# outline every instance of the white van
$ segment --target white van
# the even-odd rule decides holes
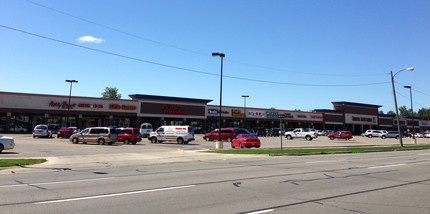
[[[140,127],[140,133],[142,137],[149,137],[151,132],[153,132],[153,128],[151,124],[149,123],[142,123]]]
[[[151,142],[152,143],[157,143],[157,142],[161,143],[164,141],[177,141],[178,144],[187,144],[191,141],[195,140],[194,135],[194,128],[191,126],[160,126],[155,132],[151,132],[149,138],[148,138]]]

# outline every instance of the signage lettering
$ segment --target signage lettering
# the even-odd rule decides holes
[[[164,114],[181,114],[185,115],[188,114],[186,110],[182,110],[178,108],[174,108],[171,106],[166,106],[163,111]]]
[[[220,112],[216,109],[208,109],[208,114],[217,114]]]
[[[70,109],[72,109],[77,105],[75,104],[71,104],[69,107],[68,102],[65,101],[61,103],[59,102],[57,102],[51,101],[49,104],[50,107],[57,107],[58,109],[62,108],[64,109],[68,109],[70,106]]]

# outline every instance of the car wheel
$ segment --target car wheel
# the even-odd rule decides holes
[[[368,135],[368,138],[372,138],[374,136],[372,135]]]
[[[134,145],[138,142],[132,142],[133,146]]]
[[[289,140],[293,139],[291,135],[287,135],[286,138]]]
[[[227,140],[228,142],[232,142],[232,138],[228,137]]]
[[[399,136],[396,136],[395,139],[399,139]]]
[[[33,137],[34,138],[35,138],[34,134]]]
[[[211,141],[210,137],[206,137],[205,140],[207,141]]]
[[[260,148],[260,146],[256,146],[256,148]]]
[[[58,136],[57,134],[57,138],[61,138]]]
[[[151,138],[151,143],[157,143],[157,139],[154,137]]]
[[[241,142],[240,145],[239,143],[240,148],[244,148]]]
[[[334,137],[332,136],[331,135],[330,140],[334,140]]]
[[[99,146],[100,145],[104,145],[105,141],[103,138],[100,138],[98,141]]]
[[[181,138],[178,138],[177,140],[177,144],[183,144],[184,142],[185,141]]]
[[[232,141],[231,143],[231,147],[234,148],[236,147],[234,145]]]
[[[72,139],[72,143],[74,144],[78,144],[79,140],[79,139],[75,137],[75,138]]]
[[[309,135],[305,137],[307,141],[308,139],[308,141],[312,140],[311,135],[310,137]]]
[[[381,136],[382,139],[386,139],[386,136]]]
[[[129,144],[130,143],[129,139],[125,138],[127,139],[124,139],[124,144]]]
[[[109,142],[108,145],[113,145],[113,142]]]
[[[1,143],[0,145],[0,153],[2,153],[3,149],[3,145]]]

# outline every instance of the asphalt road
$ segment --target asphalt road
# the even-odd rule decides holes
[[[430,149],[417,151],[387,152],[333,155],[299,156],[270,157],[266,156],[255,158],[215,160],[155,165],[140,165],[124,167],[105,167],[89,169],[25,173],[12,173],[0,175],[0,207],[1,213],[113,213],[331,213],[430,213]]]

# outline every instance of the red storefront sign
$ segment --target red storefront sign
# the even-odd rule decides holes
[[[174,108],[171,106],[167,106],[163,109],[163,113],[166,114],[178,114],[185,115],[189,113],[185,110],[182,110],[178,108]]]

